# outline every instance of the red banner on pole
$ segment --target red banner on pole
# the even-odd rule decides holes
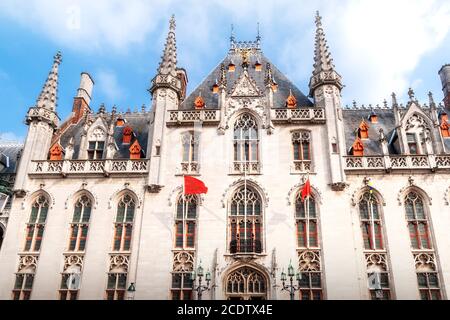
[[[189,176],[184,176],[184,193],[187,194],[200,194],[207,193],[208,189],[202,181],[193,177]]]

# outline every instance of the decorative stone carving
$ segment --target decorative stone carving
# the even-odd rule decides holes
[[[18,272],[28,271],[35,272],[35,268],[36,269],[39,257],[38,255],[24,255],[19,257],[19,261]]]
[[[415,253],[413,254],[415,263],[416,271],[421,271],[425,272],[430,271],[437,271],[437,267],[436,265],[434,253]]]
[[[320,251],[316,250],[306,250],[302,251],[298,251],[298,260],[299,270],[300,272],[321,271],[321,264]]]
[[[68,255],[64,256],[64,265],[63,272],[65,272],[74,267],[78,267],[80,271],[81,270],[82,270],[84,262],[84,256],[82,255],[72,254],[74,255]]]
[[[109,272],[128,272],[129,266],[129,255],[113,254],[111,255],[110,256],[110,261]]]
[[[194,269],[194,252],[182,251],[180,252],[174,252],[173,271],[176,272],[192,272]]]

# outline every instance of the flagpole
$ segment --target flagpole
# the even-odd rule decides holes
[[[308,194],[305,201],[306,205],[306,211],[305,209],[306,217],[306,231],[305,229],[306,237],[306,247],[309,248],[309,199],[310,195]],[[305,184],[309,179],[309,171],[307,171],[307,181],[306,179]]]
[[[372,243],[373,249],[376,249],[375,236],[375,224],[373,212],[372,190],[370,188],[369,194],[370,212],[371,217],[372,237]]]
[[[183,208],[182,217],[182,233],[183,245],[183,249],[185,246],[185,231],[184,233],[185,225],[185,206],[186,208],[185,201],[185,174],[183,174],[183,197],[182,210]]]

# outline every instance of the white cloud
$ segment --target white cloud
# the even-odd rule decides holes
[[[20,136],[17,136],[15,133],[11,132],[2,132],[4,133],[0,133],[0,144],[3,143],[21,143],[24,141],[24,137]]]
[[[364,103],[377,103],[394,91],[404,96],[408,87],[412,86],[417,77],[412,75],[422,58],[443,45],[450,28],[450,3],[445,0],[352,0],[338,1],[326,0],[314,2],[306,1],[270,0],[260,3],[238,0],[183,1],[107,0],[68,0],[64,1],[42,0],[1,0],[0,12],[47,36],[57,43],[84,52],[88,51],[125,52],[138,45],[147,47],[158,53],[162,52],[161,44],[166,36],[168,18],[172,12],[176,13],[180,65],[186,67],[189,74],[197,74],[197,82],[210,71],[205,69],[205,61],[211,54],[216,55],[219,50],[225,54],[228,44],[223,32],[224,28],[228,30],[231,23],[235,24],[237,35],[256,33],[256,21],[261,22],[263,46],[271,51],[270,58],[296,83],[305,91],[312,68],[314,34],[314,11],[319,9],[324,18],[323,22],[332,54],[339,72],[343,75],[345,84],[344,101],[348,103],[354,98]],[[117,79],[106,72],[104,76],[104,90],[112,97],[119,95]],[[426,83],[416,82],[414,86],[427,92]],[[431,67],[437,70],[444,60]]]
[[[107,70],[100,70],[95,74],[96,82],[98,89],[110,100],[107,102],[113,102],[118,99],[123,98],[123,90],[119,83],[116,75],[114,72]]]

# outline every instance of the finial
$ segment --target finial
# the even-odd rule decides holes
[[[59,65],[62,61],[62,55],[60,51],[57,51],[57,52],[54,57],[54,63],[58,64]]]
[[[116,114],[117,110],[117,109],[116,105],[113,105],[112,110],[112,114]]]
[[[98,113],[99,114],[104,114],[106,111],[105,104],[103,103],[102,102],[99,108]]]
[[[358,108],[357,107],[357,103],[354,99],[352,103],[354,109]]]
[[[393,92],[391,95],[392,99],[392,104],[393,106],[397,106],[398,104],[396,96],[397,95]]]
[[[233,45],[235,41],[234,30],[234,26],[235,25],[231,24],[231,28],[230,41]]]
[[[415,100],[415,94],[412,88],[410,87],[408,91],[408,95],[410,100],[411,101]]]
[[[385,99],[384,98],[383,103],[384,108],[387,108],[388,106],[387,100]]]
[[[428,94],[430,107],[435,107],[435,104],[432,92],[430,91]]]
[[[146,105],[144,104],[142,104],[141,109],[141,110],[144,114],[146,111]]]
[[[322,16],[321,18],[320,13],[317,9],[316,14],[315,21],[317,28],[322,27]]]
[[[260,24],[261,23],[257,22],[257,34],[256,41],[259,42],[261,41],[260,30]]]
[[[175,16],[173,13],[169,22],[169,29],[171,30],[175,30],[176,26]]]

